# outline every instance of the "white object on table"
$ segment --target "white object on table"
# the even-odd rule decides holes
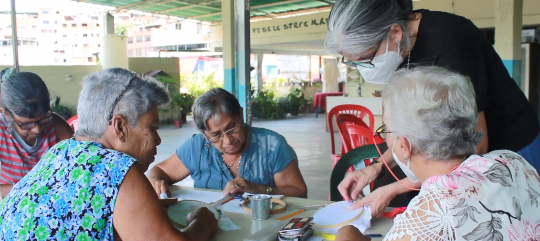
[[[172,192],[172,198],[178,198],[178,200],[195,200],[207,203],[212,203],[217,201],[224,197],[222,192],[217,192],[207,191],[192,189],[183,188]]]
[[[337,230],[342,227],[324,228],[320,226],[335,226],[343,223],[347,223],[344,225],[352,225],[356,227],[360,232],[365,233],[365,230],[371,227],[371,210],[367,205],[362,208],[355,210],[350,210],[349,208],[350,204],[345,201],[341,202],[338,202],[327,206],[320,210],[316,212],[313,218],[314,226],[314,230],[330,234],[337,234]]]
[[[232,221],[229,217],[222,213],[218,222],[219,229],[223,231],[229,231],[242,229]]]

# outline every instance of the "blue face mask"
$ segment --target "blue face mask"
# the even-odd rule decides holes
[[[394,151],[396,141],[398,136],[396,135],[392,149],[392,155],[394,159],[399,166],[405,174],[410,180],[414,182],[418,182],[419,180],[410,168],[410,158],[406,159],[407,165],[401,162],[397,156]],[[412,152],[412,147],[410,144],[410,149]]]

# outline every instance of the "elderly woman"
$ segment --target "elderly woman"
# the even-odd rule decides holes
[[[413,0],[337,0],[329,14],[326,47],[329,52],[342,55],[342,62],[351,66],[357,67],[366,83],[387,84],[390,77],[398,68],[408,68],[415,64],[419,64],[440,66],[469,77],[475,91],[477,110],[479,114],[478,127],[484,134],[484,139],[477,145],[476,154],[484,154],[493,150],[507,149],[519,153],[536,169],[540,169],[540,127],[538,117],[520,88],[512,78],[490,42],[469,19],[449,13],[425,10],[413,11]],[[374,207],[376,217],[383,210],[393,197],[401,193],[406,193],[401,202],[392,205],[405,205],[415,194],[410,194],[398,184],[394,183],[373,192],[370,204]],[[381,172],[381,167],[376,165],[357,172],[357,178],[362,179],[361,187],[375,180]],[[388,150],[384,156],[391,166],[395,167],[394,159]],[[392,181],[393,177],[384,173],[378,179]],[[382,182],[376,181],[376,186],[388,184]],[[411,180],[403,180],[411,185]],[[406,177],[401,173],[400,178]]]
[[[0,161],[1,165],[0,190],[2,197],[6,196],[14,185],[29,172],[38,162],[44,153],[59,141],[73,137],[73,131],[66,122],[66,121],[51,111],[49,92],[44,82],[38,75],[28,72],[22,72],[3,77],[1,89],[0,128]]]
[[[521,156],[511,151],[505,150],[493,151],[482,156],[474,155],[478,142],[482,139],[482,132],[476,130],[478,117],[473,87],[467,78],[439,67],[423,67],[411,70],[401,70],[397,72],[383,92],[383,100],[384,110],[383,119],[386,125],[376,131],[386,141],[395,160],[409,179],[422,183],[420,194],[411,201],[406,212],[396,217],[392,228],[384,240],[540,240],[540,209],[537,200],[540,196],[540,177],[534,168]],[[340,229],[337,240],[368,240],[355,228],[348,226]]]
[[[224,194],[247,192],[252,193],[277,194],[296,197],[307,197],[307,188],[299,169],[294,150],[288,145],[284,137],[273,131],[261,128],[256,128],[244,123],[243,110],[235,96],[223,89],[217,88],[206,92],[196,99],[193,108],[194,121],[201,133],[192,137],[181,146],[171,157],[152,168],[148,176],[158,194],[167,193],[166,186],[182,180],[191,174],[195,187],[200,188],[223,190]]]
[[[167,92],[163,85],[151,78],[142,78],[125,69],[115,68],[100,71],[85,78],[78,105],[79,127],[74,138],[60,142],[47,152],[35,167],[16,185],[0,206],[0,240],[207,240],[217,231],[217,222],[213,214],[206,209],[200,209],[188,218],[189,226],[181,232],[174,227],[144,174],[156,154],[156,147],[161,141],[156,129],[158,120],[158,106],[166,104],[169,100]]]

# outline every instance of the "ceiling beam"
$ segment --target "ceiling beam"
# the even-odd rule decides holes
[[[143,8],[152,7],[156,5],[164,4],[172,2],[174,2],[177,0],[165,0],[163,1],[156,1],[156,2],[143,5],[140,5],[133,8],[131,9],[136,9]]]
[[[293,3],[305,1],[306,0],[289,0],[285,1],[277,2],[275,3],[265,4],[254,6],[250,6],[250,10],[254,10],[256,9],[268,7],[277,6],[285,4],[291,4]],[[188,19],[197,19],[214,16],[219,15],[221,14],[221,10],[220,12],[213,13],[200,15],[191,17],[188,17]],[[263,12],[266,14],[270,16],[273,13],[269,13]],[[260,12],[262,11],[257,11]]]
[[[185,6],[174,8],[159,11],[151,12],[154,14],[161,14],[169,12],[181,10],[193,8],[202,6],[216,9],[222,11],[220,10],[222,9],[206,6],[216,2],[221,2],[219,1],[207,1],[209,2],[205,2],[197,4],[191,4],[187,6]],[[184,3],[185,2],[178,2],[180,3]],[[187,4],[189,4],[190,3],[185,3]]]
[[[159,0],[145,0],[147,1],[138,2],[130,4],[117,7],[116,10],[129,9],[133,7],[134,7],[138,6],[153,3],[161,1]]]

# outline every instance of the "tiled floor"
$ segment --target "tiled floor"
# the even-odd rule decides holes
[[[323,200],[327,200],[329,193],[329,184],[331,169],[331,150],[329,134],[325,130],[325,115],[319,115],[318,119],[312,114],[307,114],[309,115],[273,121],[254,121],[253,126],[266,128],[276,131],[285,137],[290,145],[294,148],[298,156],[299,160],[300,169],[308,187],[308,196],[310,199]],[[187,139],[197,132],[193,122],[189,122],[180,129],[176,129],[172,126],[161,126],[159,132],[162,139],[162,143],[158,148],[158,153],[156,157],[156,163],[161,161],[173,154],[176,149]],[[181,185],[193,186],[193,181],[190,177],[178,183]]]

